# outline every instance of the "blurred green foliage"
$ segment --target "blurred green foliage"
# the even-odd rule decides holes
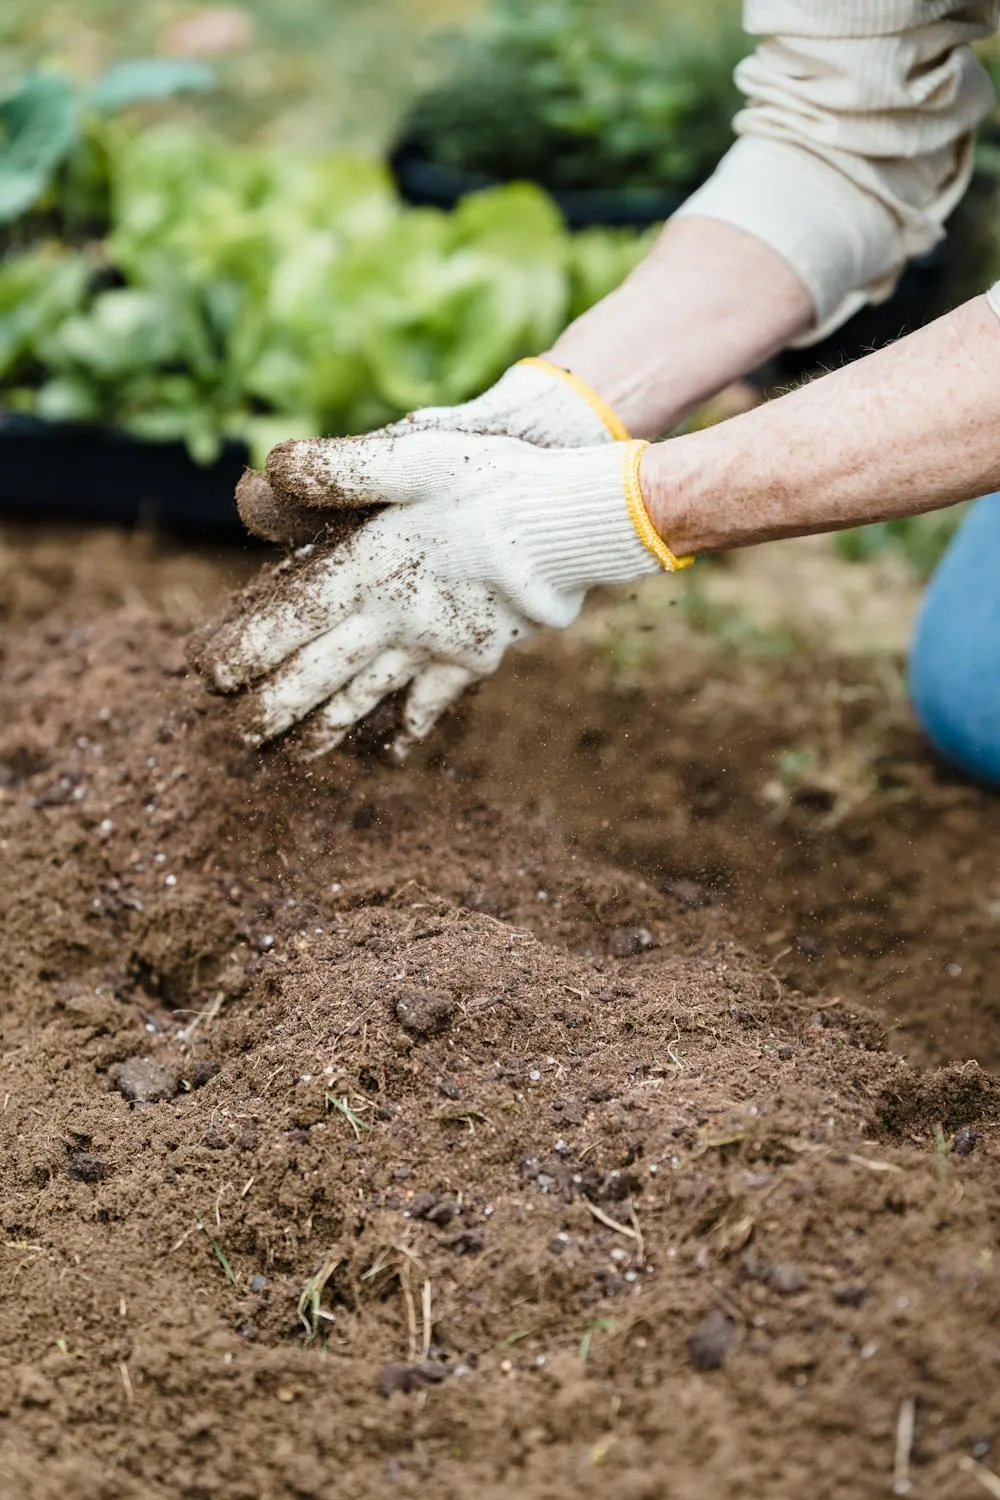
[[[839,557],[851,562],[867,562],[881,555],[892,554],[902,559],[919,579],[928,578],[958,529],[968,509],[965,504],[947,509],[848,530],[835,534],[834,543]]]
[[[227,144],[207,133],[169,124],[145,130],[91,114],[83,133],[89,162],[99,164],[89,181],[88,215],[102,214],[101,232],[74,246],[62,190],[74,184],[72,175],[57,176],[36,211],[18,221],[15,245],[0,264],[0,394],[6,407],[61,421],[110,422],[148,440],[184,440],[197,460],[211,461],[225,437],[245,439],[257,459],[281,437],[366,430],[417,406],[458,401],[485,388],[516,358],[548,346],[568,319],[618,283],[646,249],[642,238],[605,230],[572,237],[545,193],[531,185],[511,185],[469,198],[453,214],[403,208],[380,165],[353,155],[279,151]]]
[[[658,28],[637,30],[601,0],[495,0],[480,27],[448,37],[442,47],[447,61],[445,76],[417,101],[403,125],[404,136],[434,162],[503,180],[529,178],[551,188],[689,188],[710,172],[732,140],[731,120],[740,103],[731,72],[748,47],[735,7],[705,2],[698,15],[666,15]]]

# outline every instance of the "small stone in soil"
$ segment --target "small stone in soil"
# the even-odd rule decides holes
[[[115,1083],[120,1093],[130,1102],[143,1104],[161,1102],[173,1098],[178,1088],[178,1075],[172,1067],[151,1057],[137,1057],[128,1060],[118,1068]]]
[[[716,1310],[707,1315],[688,1338],[687,1343],[692,1364],[696,1370],[706,1372],[721,1369],[738,1339],[738,1331],[735,1322],[720,1311]]]
[[[955,1133],[953,1147],[955,1153],[963,1157],[971,1155],[975,1149],[978,1139],[977,1133],[968,1127],[962,1127]]]
[[[407,989],[397,996],[394,1005],[395,1016],[406,1030],[416,1038],[430,1038],[441,1034],[448,1029],[456,1009],[455,1001],[450,994],[439,990]]]
[[[108,1163],[82,1152],[77,1152],[70,1156],[67,1163],[66,1174],[71,1180],[93,1183],[103,1181],[109,1173]]]

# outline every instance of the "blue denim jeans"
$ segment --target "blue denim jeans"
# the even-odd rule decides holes
[[[978,501],[957,533],[930,582],[917,623],[910,654],[909,677],[914,709],[930,740],[945,759],[972,778],[1000,788],[1000,494],[993,494]]]

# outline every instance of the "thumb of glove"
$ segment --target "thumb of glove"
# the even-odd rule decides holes
[[[462,465],[456,458],[455,434],[429,430],[402,434],[384,431],[361,437],[294,439],[279,444],[267,455],[266,478],[281,501],[305,507],[351,511],[383,503],[407,504],[439,494],[442,484],[457,479]]]
[[[275,491],[264,474],[247,468],[237,485],[235,499],[241,520],[251,534],[263,540],[294,548],[316,543],[334,547],[345,541],[375,512],[371,509],[320,513],[314,508],[305,507],[283,500]]]

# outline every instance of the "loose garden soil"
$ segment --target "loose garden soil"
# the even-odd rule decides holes
[[[0,871],[5,959],[0,983],[0,1495],[5,1500],[325,1500],[394,1496],[646,1500],[859,1500],[893,1493],[953,1500],[1000,1493],[1000,1157],[999,802],[936,767],[908,718],[894,669],[825,657],[749,662],[693,646],[668,650],[655,688],[616,677],[602,653],[552,641],[514,662],[401,770],[378,758],[377,736],[309,771],[235,743],[230,702],[208,697],[184,667],[184,635],[246,567],[106,537],[9,540],[0,554]]]

